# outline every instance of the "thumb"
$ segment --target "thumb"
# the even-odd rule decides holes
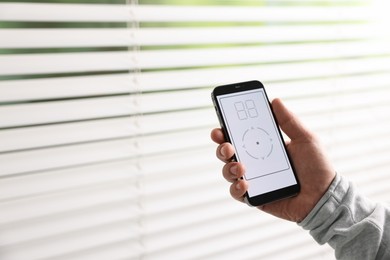
[[[287,108],[279,98],[277,98],[272,101],[272,107],[277,121],[279,125],[282,130],[291,140],[304,139],[310,139],[311,135],[310,131],[304,126],[297,116],[287,109]]]

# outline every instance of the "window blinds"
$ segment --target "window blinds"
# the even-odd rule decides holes
[[[232,201],[220,173],[221,165],[214,157],[215,146],[209,139],[209,131],[218,124],[209,98],[212,87],[220,84],[256,79],[264,82],[271,97],[281,97],[312,128],[321,136],[338,171],[356,182],[361,190],[375,200],[388,201],[390,122],[390,51],[387,33],[377,21],[377,12],[369,1],[283,1],[233,1],[223,6],[216,0],[204,4],[149,1],[131,4],[119,1],[41,3],[14,1],[0,4],[0,255],[2,259],[283,259],[333,259],[333,252],[326,246],[320,247],[296,225],[279,220]]]

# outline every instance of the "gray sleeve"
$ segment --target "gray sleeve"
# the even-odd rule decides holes
[[[390,259],[390,210],[383,205],[374,203],[357,193],[354,186],[350,184],[347,180],[339,175],[337,175],[328,190],[309,214],[299,225],[308,230],[314,239],[320,244],[328,243],[335,250],[336,259]]]

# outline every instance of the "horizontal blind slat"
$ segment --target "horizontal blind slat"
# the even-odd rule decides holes
[[[7,21],[48,21],[113,22],[125,22],[129,21],[148,22],[183,22],[187,21],[210,22],[258,22],[263,21],[282,22],[290,21],[298,22],[307,21],[311,22],[326,21],[361,21],[373,19],[373,15],[368,7],[351,6],[347,7],[310,7],[306,6],[298,7],[279,7],[275,6],[253,7],[244,7],[236,6],[232,7],[220,6],[177,6],[137,5],[137,6],[94,4],[70,4],[4,3],[0,3],[0,20]]]
[[[207,66],[241,64],[301,61],[310,60],[333,59],[339,59],[351,57],[355,57],[381,55],[390,55],[389,43],[381,42],[377,44],[372,42],[363,42],[361,43],[343,43],[309,44],[299,44],[284,46],[241,47],[200,50],[177,50],[141,52],[138,58],[138,66],[142,68],[168,68],[202,66]]]
[[[89,228],[92,228],[112,223],[131,219],[132,216],[138,211],[137,206],[127,202],[127,203],[121,202],[123,203],[114,203],[105,207],[90,210],[86,212],[78,212],[73,215],[64,214],[56,218],[44,218],[24,221],[10,224],[0,229],[2,236],[0,243],[4,246],[29,242],[51,236],[56,236]]]
[[[0,81],[0,102],[9,102],[21,100],[30,100],[58,98],[68,98],[82,96],[94,96],[115,94],[132,93],[139,91],[134,81],[139,76],[128,73],[120,73],[122,74],[100,75],[67,77],[29,79],[8,80]]]
[[[120,97],[98,98],[90,100],[80,100],[64,101],[30,104],[15,105],[0,107],[0,114],[3,119],[0,127],[36,124],[42,124],[54,122],[82,120],[94,118],[101,118],[113,116],[120,116],[132,114],[136,114],[140,111],[134,103],[135,97]],[[26,116],[27,111],[30,111],[28,116]]]
[[[46,171],[39,174],[33,174],[3,179],[1,183],[0,198],[0,202],[6,202],[12,199],[28,199],[34,197],[46,195],[55,194],[62,192],[70,193],[81,188],[88,189],[98,185],[113,184],[122,180],[130,183],[135,181],[135,176],[140,168],[145,172],[144,176],[145,180],[154,182],[168,179],[172,177],[177,177],[189,167],[194,168],[198,168],[203,165],[217,164],[216,161],[209,162],[212,153],[209,146],[205,148],[190,151],[168,152],[164,154],[147,156],[142,158],[134,158],[105,163],[100,163],[64,169]],[[170,163],[173,160],[180,161],[175,164]],[[191,157],[196,157],[198,160],[192,160]],[[22,180],[23,184],[16,184]],[[214,176],[208,176],[212,179]]]
[[[126,142],[122,140],[109,141],[93,144],[75,145],[73,146],[47,149],[43,149],[35,151],[20,152],[0,155],[0,161],[2,164],[0,167],[1,176],[16,175],[25,173],[50,170],[56,168],[66,168],[79,165],[83,165],[101,162],[126,159],[137,154],[136,144],[130,140]],[[24,161],[22,166],[19,161]]]
[[[372,100],[376,100],[377,104],[388,104],[390,97],[386,95],[389,95],[389,91],[385,89],[385,90],[374,92],[362,92],[349,95],[346,99],[342,96],[335,96],[337,97],[328,96],[317,98],[314,100],[308,100],[303,103],[302,100],[293,100],[289,103],[291,108],[298,113],[302,115],[309,114],[323,114],[328,111],[334,113],[337,111],[346,110],[351,108],[362,107],[370,107]]]
[[[337,158],[332,161],[337,167],[338,171],[339,171],[346,175],[351,174],[355,175],[366,174],[371,171],[375,171],[377,168],[388,164],[388,155],[383,153],[388,153],[388,150],[378,152],[373,154],[376,156],[371,156],[367,159],[367,153],[363,154],[365,155],[351,157],[346,154],[339,153],[332,158]],[[387,173],[390,167],[387,167]]]
[[[218,162],[214,160],[211,162],[210,157],[214,155],[214,149],[210,149],[211,147],[210,145],[190,150],[183,150],[166,153],[157,154],[151,155],[147,157],[138,158],[140,167],[144,173],[144,177],[146,181],[151,180],[157,182],[158,180],[167,179],[171,177],[175,177],[182,174],[183,170],[187,168],[198,167],[199,165],[203,165],[213,163],[218,166]],[[172,160],[176,160],[178,162],[172,165]],[[194,160],[191,156],[195,156],[198,160]],[[213,180],[213,176],[210,176],[211,180]]]
[[[80,100],[44,102],[45,103],[13,105],[0,107],[0,117],[4,120],[0,123],[0,127],[11,126],[49,123],[55,122],[81,120],[107,117],[136,115],[142,113],[147,113],[176,110],[193,108],[200,108],[210,106],[209,90],[199,89],[201,90],[191,90],[174,92],[158,93],[154,93],[142,95],[113,97],[100,98]],[[29,115],[25,116],[27,111],[29,111]]]
[[[355,75],[350,75],[338,77],[325,78],[309,80],[301,80],[282,82],[266,82],[267,90],[274,96],[285,97],[290,99],[294,98],[299,99],[303,99],[311,97],[317,97],[323,95],[347,95],[352,92],[355,92],[369,90],[375,91],[379,88],[390,86],[390,73],[379,73],[373,74],[369,74]],[[289,92],[288,89],[294,89],[294,92]]]
[[[134,53],[118,51],[113,52],[78,53],[44,54],[30,54],[4,55],[0,56],[0,75],[38,74],[49,73],[62,73],[77,72],[100,71],[115,71],[137,69],[175,68],[184,67],[225,65],[258,63],[273,62],[285,62],[326,59],[384,55],[390,55],[389,44],[386,42],[359,42],[355,43],[299,44],[286,46],[239,47],[232,48],[188,50],[173,50],[143,51]]]
[[[58,3],[54,4],[46,3],[0,3],[0,21],[54,21],[69,22],[73,21],[82,22],[125,22],[134,18],[130,16],[129,7],[124,5],[119,5],[103,4],[99,5],[93,4],[64,4]]]
[[[363,60],[347,61],[325,61],[321,63],[311,62],[300,64],[270,64],[266,66],[248,66],[244,68],[235,68],[191,70],[176,72],[169,71],[144,73],[140,75],[124,74],[69,77],[0,81],[0,102],[8,102],[25,101],[92,96],[120,94],[129,93],[156,91],[164,89],[169,90],[210,86],[215,86],[221,83],[222,78],[227,83],[234,80],[238,81],[248,79],[251,74],[259,77],[267,86],[271,83],[276,88],[284,88],[281,86],[292,86],[296,89],[306,88],[310,83],[314,86],[325,85],[332,87],[334,82],[351,88],[369,84],[385,86],[389,81],[389,73],[375,73],[375,70],[381,71],[389,68],[390,58],[372,58]],[[342,73],[352,74],[368,72],[370,75],[352,75],[345,79],[338,77],[334,79],[323,78],[314,81],[277,83],[272,81],[286,80],[307,77],[307,69],[311,70],[310,77],[335,77]],[[372,64],[366,70],[362,69],[354,71],[352,65],[367,63]],[[280,75],[281,70],[294,72]],[[175,72],[182,76],[174,78]],[[341,68],[334,71],[334,67]],[[291,95],[298,93],[294,91]],[[305,94],[299,91],[298,94]]]
[[[121,140],[107,141],[102,142],[44,149],[5,154],[0,154],[0,176],[51,170],[52,169],[71,167],[88,164],[133,158],[137,156],[143,156],[156,154],[160,153],[177,151],[185,149],[194,149],[211,145],[209,138],[209,128],[172,133],[165,133],[165,134],[141,137],[136,139],[129,138]],[[25,162],[21,165],[19,161]],[[187,138],[192,135],[194,138]]]
[[[51,102],[36,104],[25,104],[21,105],[7,106],[0,108],[0,114],[3,118],[2,127],[10,126],[48,123],[55,122],[78,120],[111,116],[119,116],[128,115],[132,110],[134,114],[141,113],[149,113],[159,111],[165,111],[195,108],[200,108],[210,106],[209,90],[199,89],[201,90],[182,91],[170,93],[158,93],[132,97],[98,98],[90,100],[73,101]],[[386,97],[372,92],[371,95],[379,100],[386,101]],[[367,103],[367,99],[359,99],[355,102],[360,102]],[[170,102],[158,103],[163,100],[174,100]],[[29,116],[25,117],[26,111],[29,111]],[[61,115],[56,111],[65,111]],[[300,106],[300,111],[307,108]],[[142,103],[142,107],[135,104]],[[326,99],[331,99],[331,97],[323,97]],[[322,110],[317,106],[318,111]],[[319,102],[314,99],[314,103]],[[68,109],[72,105],[72,110]],[[62,107],[66,107],[67,109],[61,109]],[[87,107],[89,109],[81,109]]]
[[[385,33],[379,30],[373,25],[360,24],[358,25],[353,24],[349,25],[311,25],[259,27],[253,26],[203,28],[151,28],[129,29],[116,28],[104,29],[0,29],[0,48],[48,48],[71,47],[125,47],[130,45],[154,46],[187,44],[185,45],[208,44],[252,43],[292,42],[309,41],[332,41],[381,38],[385,36]]]
[[[25,258],[35,259],[54,258],[61,255],[88,249],[126,240],[134,239],[135,234],[139,232],[139,226],[138,228],[135,222],[126,221],[87,230],[83,230],[73,234],[67,234],[60,237],[49,238],[44,240],[40,240],[29,243],[24,243],[14,246],[8,247],[5,253],[8,259],[27,259]]]
[[[56,256],[56,260],[78,259],[87,260],[94,260],[100,257],[104,259],[127,259],[125,258],[134,259],[138,258],[142,255],[144,255],[143,247],[141,243],[134,242],[131,238],[130,240],[125,240],[98,246],[84,250],[70,253],[65,255],[60,256]]]
[[[30,149],[48,146],[54,146],[111,139],[126,138],[143,134],[147,135],[165,132],[216,125],[216,117],[211,109],[204,109],[157,114],[123,118],[92,121],[54,125],[4,130],[0,132],[0,138],[2,141],[0,144],[0,152],[4,152],[17,150]],[[159,128],[155,128],[156,124],[161,125]],[[192,121],[187,119],[192,117]],[[61,136],[57,135],[61,132]],[[169,121],[169,124],[164,123]]]
[[[197,247],[199,246],[203,249],[198,251],[198,257],[202,259],[202,253],[210,253],[216,249],[216,247],[223,251],[227,242],[228,248],[233,247],[239,241],[245,245],[245,241],[255,241],[269,244],[268,245],[268,251],[280,250],[280,245],[278,245],[270,238],[269,233],[272,229],[276,237],[296,234],[296,227],[286,226],[282,224],[275,228],[276,223],[268,223],[268,225],[260,225],[253,214],[246,214],[242,217],[245,224],[241,224],[241,230],[245,230],[247,232],[237,232],[237,228],[234,224],[235,217],[222,218],[217,222],[212,222],[217,228],[207,230],[207,222],[198,224],[196,223],[189,227],[183,228],[183,232],[166,232],[170,235],[166,235],[168,239],[164,239],[164,234],[160,234],[145,238],[146,243],[150,244],[153,255],[161,255],[163,259],[182,258],[185,250],[170,250],[172,241],[180,241],[179,247],[187,250],[195,245]],[[236,237],[237,241],[232,240],[230,236],[235,233],[241,237]],[[256,227],[261,226],[264,232],[256,232]],[[207,241],[202,241],[201,235],[206,233]],[[247,234],[246,238],[244,238],[244,234]],[[195,231],[198,227],[199,232]],[[215,237],[221,238],[216,240]]]
[[[149,115],[145,115],[141,118],[137,117],[123,118],[102,120],[94,122],[86,122],[21,129],[16,129],[4,130],[0,133],[0,137],[3,141],[0,145],[0,151],[23,149],[28,149],[41,146],[47,146],[107,139],[133,136],[141,133],[146,134],[168,131],[173,131],[193,127],[211,126],[216,123],[214,112],[208,109],[200,109],[202,110],[176,112],[164,114]],[[341,94],[339,88],[343,86],[344,91],[362,91],[371,89],[372,95],[383,97],[387,96],[387,91],[383,91],[380,87],[385,87],[390,85],[390,78],[387,73],[386,74],[372,75],[343,78],[332,80],[299,81],[292,83],[272,83],[267,85],[271,97],[279,97],[291,99],[298,96],[302,98],[298,101],[303,104],[302,97],[306,96],[311,97],[321,95],[334,95]],[[347,120],[342,121],[350,124],[356,124],[361,120],[352,114],[347,117],[351,119],[355,121]],[[367,95],[363,92],[358,95],[351,96],[350,99],[355,99],[360,100]],[[290,96],[287,92],[288,88],[294,88],[294,92]],[[332,98],[334,101],[345,103],[345,99],[342,95],[339,101]],[[155,125],[161,123],[163,126],[156,130]],[[379,89],[375,89],[376,85],[370,83],[373,82],[379,84]],[[385,119],[386,113],[380,113],[381,117]],[[56,133],[63,133],[60,138]],[[164,124],[164,122],[176,122],[169,124]],[[194,118],[188,122],[186,118]],[[333,111],[335,107],[328,107]],[[306,106],[315,106],[310,103]],[[162,96],[157,95],[157,100]],[[362,116],[362,111],[357,113]],[[318,88],[323,90],[319,93]],[[205,95],[209,95],[206,91]]]
[[[124,160],[115,162],[98,164],[48,172],[37,174],[22,176],[17,177],[19,178],[8,178],[1,181],[0,185],[1,189],[0,194],[0,201],[7,201],[21,199],[31,198],[35,196],[41,196],[45,194],[53,194],[65,191],[91,187],[101,184],[108,183],[112,183],[116,181],[128,181],[129,183],[134,182],[134,173],[137,169],[136,162],[135,160]]]
[[[67,53],[33,54],[26,54],[4,55],[0,55],[0,75],[40,74],[61,73],[89,72],[94,71],[119,71],[135,69],[137,66],[132,54],[129,52],[116,51],[118,52],[104,52],[82,53]]]
[[[66,101],[51,103],[24,105],[7,106],[0,108],[0,112],[2,119],[1,126],[5,127],[29,124],[45,123],[64,120],[77,120],[97,117],[100,116],[115,116],[128,115],[129,111],[134,111],[135,114],[143,112],[152,112],[162,108],[157,101],[165,100],[172,97],[170,93],[166,94],[147,95],[139,97],[128,97],[100,98],[91,100],[71,101]],[[301,73],[312,76],[317,73],[322,76],[327,76],[336,72],[336,75],[346,73],[366,73],[379,70],[390,69],[390,58],[376,58],[374,59],[367,59],[346,61],[279,65],[270,65],[266,67],[256,67],[233,69],[222,69],[198,70],[199,74],[187,71],[174,73],[170,72],[147,74],[144,76],[157,75],[162,76],[160,84],[171,82],[184,82],[184,79],[191,79],[202,82],[207,86],[215,81],[213,85],[220,85],[222,79],[225,81],[231,79],[235,81],[241,80],[250,80],[258,78],[263,75],[272,76],[281,80],[278,68],[287,72],[283,75],[285,78],[304,77]],[[184,92],[176,96],[175,102],[169,103],[167,109],[191,108],[205,106],[209,106],[209,90]],[[141,108],[135,105],[135,99],[149,105]],[[53,109],[55,107],[61,111],[65,111],[62,115],[49,108]],[[199,101],[190,97],[193,93],[200,98]],[[26,110],[30,111],[29,117],[23,116]],[[88,107],[88,109],[77,109],[78,105],[84,107]],[[188,76],[179,81],[183,74]],[[154,81],[159,77],[148,78]],[[72,103],[72,110],[67,107]],[[186,80],[186,82],[191,84],[191,80]],[[195,103],[190,103],[185,100],[189,100]],[[167,76],[173,76],[173,78],[167,78]],[[333,69],[337,67],[337,72]]]
[[[308,21],[312,22],[317,21],[352,21],[373,19],[367,8],[357,7],[332,7],[328,8],[308,7],[295,7],[291,6],[287,8],[274,6],[254,7],[235,7],[217,6],[219,7],[207,6],[197,7],[193,6],[189,7],[173,6],[147,6],[137,6],[134,10],[135,14],[139,21],[157,21],[161,22],[172,21],[224,21],[228,22],[237,21],[241,21],[245,22],[252,21]]]
[[[77,212],[94,207],[105,207],[111,203],[115,203],[127,200],[127,201],[136,200],[138,195],[137,194],[136,187],[130,183],[125,183],[116,183],[113,185],[104,185],[82,190],[76,190],[71,192],[52,194],[48,196],[39,196],[15,201],[12,203],[1,203],[0,207],[3,213],[0,219],[1,225],[16,223],[19,221],[32,221],[41,218],[49,218],[57,216],[61,213],[73,212]],[[139,213],[139,208],[135,208],[134,213]]]
[[[374,73],[390,71],[390,58],[386,57],[375,58],[353,59],[308,62],[285,64],[268,64],[260,66],[244,66],[233,68],[198,69],[156,72],[144,73],[138,77],[139,87],[146,91],[154,89],[175,88],[183,88],[213,86],[231,83],[231,82],[246,81],[256,79],[261,79],[265,82],[270,80],[276,81],[304,79],[319,77],[334,77],[343,75],[365,73]]]

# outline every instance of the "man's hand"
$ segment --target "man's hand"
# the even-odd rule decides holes
[[[287,150],[291,159],[301,186],[301,192],[296,196],[257,207],[261,210],[283,219],[298,222],[302,221],[313,208],[327,190],[335,176],[334,170],[326,157],[322,148],[316,136],[307,129],[303,125],[295,115],[286,108],[279,98],[272,101],[272,107],[277,120],[282,130],[291,140],[286,142]],[[245,172],[245,166],[238,162],[232,162],[231,159],[234,154],[234,149],[231,144],[226,142],[221,129],[214,129],[211,133],[212,140],[218,144],[216,154],[219,159],[225,163],[222,172],[225,179],[231,183],[230,192],[232,197],[242,202],[248,186],[247,182],[241,178]]]

